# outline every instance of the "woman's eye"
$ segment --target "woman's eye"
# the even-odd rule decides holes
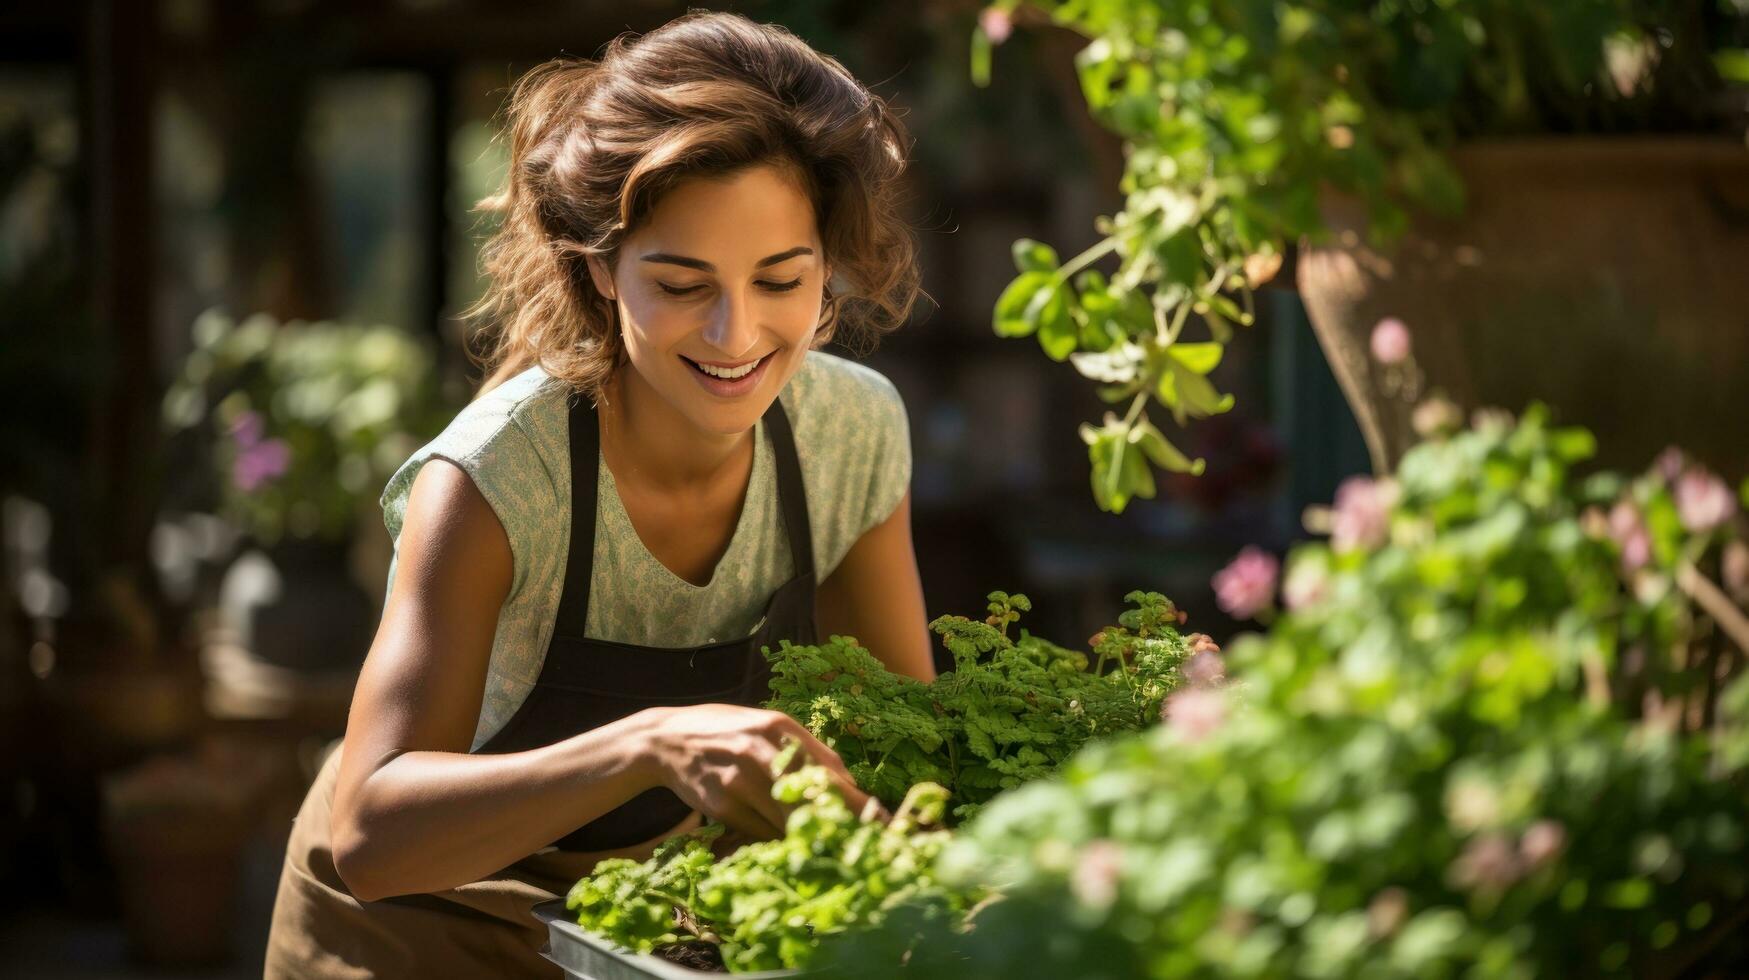
[[[800,286],[803,280],[800,276],[794,280],[782,283],[761,281],[757,284],[772,292],[787,292]],[[658,281],[657,285],[665,292],[670,295],[678,296],[691,294],[705,288],[702,284],[688,287],[677,287]]]

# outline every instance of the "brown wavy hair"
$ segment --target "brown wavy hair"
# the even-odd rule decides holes
[[[504,109],[503,135],[509,139],[509,169],[502,189],[475,209],[501,215],[501,225],[482,247],[481,266],[489,280],[485,294],[461,315],[488,319],[469,355],[485,370],[480,394],[536,363],[595,401],[624,354],[614,302],[596,290],[585,257],[598,254],[613,269],[621,243],[647,216],[664,193],[686,179],[729,175],[758,164],[775,164],[795,176],[812,203],[825,253],[840,288],[827,285],[815,348],[837,337],[858,353],[872,349],[881,335],[904,324],[920,290],[913,230],[899,217],[900,182],[911,149],[908,132],[892,110],[832,57],[819,53],[784,28],[725,13],[691,12],[643,35],[620,35],[595,60],[561,57],[530,69],[513,84]]]

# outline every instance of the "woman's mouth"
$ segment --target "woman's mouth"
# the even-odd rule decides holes
[[[757,361],[748,363],[732,368],[708,365],[680,356],[688,366],[689,372],[707,391],[720,397],[735,397],[753,390],[760,382],[772,356],[769,352]]]

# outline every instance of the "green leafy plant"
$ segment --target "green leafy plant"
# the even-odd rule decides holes
[[[1318,199],[1331,189],[1359,197],[1368,208],[1374,239],[1388,240],[1406,228],[1412,208],[1449,213],[1462,207],[1463,187],[1446,151],[1460,139],[1539,132],[1741,131],[1721,93],[1749,78],[1749,6],[1738,0],[1566,0],[1530,4],[1499,0],[1444,0],[1424,3],[1387,0],[1186,0],[1164,3],[1130,0],[1001,0],[986,11],[973,35],[973,78],[989,79],[992,44],[1006,36],[1015,18],[1045,21],[1088,37],[1075,62],[1090,113],[1124,140],[1123,210],[1094,222],[1102,240],[1065,262],[1047,245],[1024,239],[1013,246],[1018,274],[995,303],[992,326],[1003,337],[1035,336],[1048,357],[1072,363],[1108,401],[1128,408],[1080,431],[1089,448],[1094,498],[1106,510],[1121,511],[1132,497],[1154,495],[1153,467],[1197,474],[1203,465],[1175,448],[1155,425],[1148,406],[1161,405],[1179,424],[1226,411],[1233,401],[1208,382],[1235,325],[1253,322],[1252,289],[1273,277],[1289,244],[1324,234]],[[1194,319],[1207,327],[1207,339],[1193,340],[1187,330]],[[1090,266],[1109,255],[1118,260],[1110,275]]]
[[[792,807],[783,838],[745,845],[717,862],[710,844],[723,830],[720,824],[664,842],[649,861],[606,859],[570,890],[566,901],[580,925],[634,951],[651,952],[689,941],[714,945],[731,973],[808,966],[822,937],[880,924],[889,910],[902,907],[923,922],[959,922],[973,894],[943,888],[934,877],[934,863],[949,834],[940,828],[948,795],[941,786],[925,783],[912,787],[889,820],[853,813],[823,767],[807,766],[777,778],[772,797]],[[794,743],[778,756],[773,771],[781,773],[795,760]]]
[[[1045,775],[1092,738],[1136,730],[1158,718],[1161,702],[1178,683],[1178,667],[1198,649],[1214,647],[1206,637],[1179,634],[1180,613],[1162,594],[1137,591],[1125,597],[1134,607],[1091,639],[1092,655],[1058,646],[1023,629],[1016,640],[1007,631],[1031,605],[1026,596],[992,592],[985,620],[946,615],[929,624],[953,655],[955,667],[927,684],[890,672],[853,638],[836,636],[817,646],[796,646],[784,640],[777,650],[765,649],[773,669],[769,707],[792,715],[841,755],[859,786],[890,804],[899,800],[916,784],[931,781],[949,789],[955,817],[963,819],[1001,791]]]
[[[1280,611],[1266,634],[1244,635],[1229,646],[1230,681],[1176,691],[1166,703],[1167,724],[1141,735],[1092,744],[1054,775],[1002,795],[961,828],[940,869],[948,883],[980,883],[1003,892],[968,935],[940,933],[911,960],[913,976],[963,976],[968,964],[992,973],[1025,957],[1051,976],[1490,977],[1621,974],[1672,976],[1749,916],[1749,630],[1739,605],[1749,598],[1743,515],[1726,483],[1672,451],[1641,477],[1571,475],[1594,449],[1584,430],[1551,428],[1541,408],[1516,419],[1490,412],[1464,431],[1442,430],[1409,452],[1392,478],[1355,484],[1333,510],[1310,516],[1333,535],[1290,554]],[[884,975],[850,948],[832,963],[845,975]]]
[[[193,326],[194,345],[163,402],[163,418],[169,431],[199,438],[205,444],[221,512],[265,544],[285,537],[342,540],[350,534],[362,510],[372,510],[383,483],[420,444],[441,429],[446,410],[436,388],[434,356],[428,347],[396,327],[294,322],[282,324],[261,313],[237,323],[219,311],[208,311]]]

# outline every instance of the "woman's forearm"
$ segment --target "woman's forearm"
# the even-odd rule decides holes
[[[663,782],[649,746],[654,712],[642,712],[545,747],[503,755],[426,751],[404,752],[377,766],[347,801],[336,796],[330,827],[336,869],[354,897],[364,900],[446,889],[484,878]]]

